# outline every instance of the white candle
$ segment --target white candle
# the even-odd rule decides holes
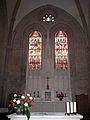
[[[70,113],[70,106],[69,102],[66,102],[66,112],[69,113]]]
[[[74,102],[74,113],[76,113],[76,102]]]
[[[70,108],[72,114],[73,112],[73,102],[70,102]]]

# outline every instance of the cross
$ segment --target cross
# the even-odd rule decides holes
[[[45,89],[49,89],[49,77],[47,75],[47,88]]]

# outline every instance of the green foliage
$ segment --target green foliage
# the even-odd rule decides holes
[[[28,120],[29,120],[30,116],[30,108],[32,105],[33,99],[29,94],[25,95],[24,94],[22,95],[14,94],[14,95],[12,99],[11,101],[10,99],[10,105],[12,108],[13,112],[16,112],[14,113],[19,114],[26,115]]]
[[[30,109],[28,107],[24,112],[25,115],[26,113],[28,120],[29,120],[30,116]]]

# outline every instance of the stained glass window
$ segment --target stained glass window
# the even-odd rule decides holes
[[[55,65],[56,69],[61,69],[66,70],[68,67],[68,49],[67,38],[67,34],[66,33],[62,31],[58,31],[57,33],[56,31],[55,38]]]
[[[47,14],[43,16],[42,21],[45,22],[54,22],[55,20],[54,16],[51,14]]]
[[[42,44],[42,37],[40,32],[36,31],[35,31],[31,33],[29,37],[29,68],[32,70],[41,69],[41,58]]]

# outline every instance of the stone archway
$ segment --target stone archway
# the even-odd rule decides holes
[[[75,94],[81,93],[84,91],[88,91],[84,88],[87,84],[86,79],[87,73],[85,70],[83,76],[84,77],[83,81],[81,81],[79,80],[82,80],[82,76],[79,75],[83,73],[82,68],[83,68],[84,71],[85,65],[85,57],[83,58],[83,53],[82,53],[84,50],[84,57],[85,55],[86,57],[85,48],[85,43],[84,39],[86,39],[83,33],[82,27],[79,24],[72,16],[63,10],[59,8],[52,6],[48,5],[41,7],[33,11],[23,18],[21,22],[18,24],[13,33],[13,51],[11,52],[12,57],[11,62],[13,62],[13,66],[10,66],[9,72],[12,74],[8,75],[8,79],[11,79],[11,81],[8,80],[8,83],[10,87],[10,91],[8,90],[9,93],[13,91],[17,92],[15,91],[25,92],[26,76],[27,65],[28,55],[28,36],[30,32],[34,30],[38,30],[42,33],[44,41],[43,43],[45,44],[47,43],[44,43],[47,37],[47,28],[50,34],[50,39],[53,40],[54,38],[54,34],[56,30],[60,29],[64,30],[67,34],[69,38],[69,51],[71,51],[69,56],[70,58],[70,69],[71,75],[70,73],[71,84],[71,88],[74,98],[75,96]],[[55,23],[48,25],[50,24],[44,24],[41,20],[39,12],[45,9],[43,8],[48,9],[46,8],[51,8],[51,10],[54,10],[56,15],[56,19]],[[46,76],[48,72],[47,70],[45,71],[41,70],[43,75],[41,76],[41,80],[42,78],[45,80],[44,76],[43,78],[42,76],[45,74]],[[50,78],[53,78],[54,69],[53,68],[52,75]],[[85,85],[84,86],[80,86],[81,84],[81,82]],[[80,62],[82,59],[83,65],[83,67],[82,64]],[[82,40],[82,44],[80,46],[79,42],[80,44]],[[53,63],[53,61],[49,62],[52,63]],[[13,87],[12,89],[12,85],[13,83]],[[51,75],[51,71],[50,74],[48,75]],[[51,47],[50,50],[52,50]],[[42,57],[45,58],[45,56]],[[78,70],[79,72],[79,73],[77,72]],[[21,87],[18,86],[22,85],[21,86]],[[37,16],[39,17],[34,17]],[[45,49],[44,47],[43,50]],[[76,57],[79,56],[81,57]],[[41,74],[41,73],[37,73],[40,74]],[[80,53],[79,51],[80,49]],[[16,62],[17,60],[17,64]],[[45,62],[44,60],[43,62]],[[53,88],[52,86],[51,88]],[[81,92],[80,90],[81,88]],[[35,79],[36,81],[36,78]],[[46,84],[46,81],[45,82]]]

